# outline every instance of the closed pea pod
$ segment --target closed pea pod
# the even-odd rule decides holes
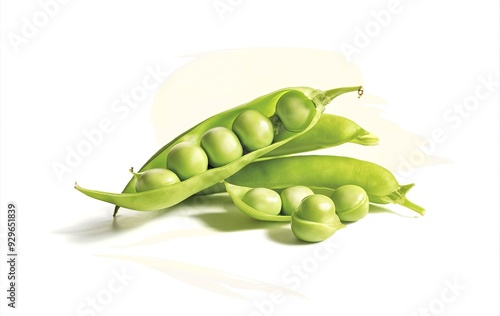
[[[350,119],[341,116],[324,113],[315,126],[305,133],[263,156],[270,157],[292,154],[337,146],[349,142],[367,146],[376,145],[379,140],[377,136],[367,131]],[[282,129],[275,137],[275,141],[286,139],[295,133]]]
[[[206,120],[177,137],[154,154],[139,171],[141,172],[153,168],[164,168],[168,163],[167,158],[170,151],[174,146],[182,142],[187,142],[195,144],[199,144],[204,133],[214,127],[223,127],[230,128],[236,117],[242,112],[249,109],[256,110],[269,118],[276,113],[276,104],[282,95],[290,91],[296,91],[302,93],[316,105],[314,118],[304,130],[286,139],[275,142],[268,146],[251,152],[232,162],[221,167],[210,169],[173,185],[143,192],[135,192],[135,177],[131,179],[121,194],[85,189],[75,184],[76,189],[89,196],[115,205],[115,215],[119,207],[124,207],[136,210],[157,210],[169,207],[182,201],[194,194],[203,190],[227,178],[242,168],[261,156],[283,145],[313,127],[319,119],[324,109],[324,105],[328,104],[332,99],[341,94],[353,91],[362,91],[360,86],[321,91],[309,88],[288,88],[277,91],[259,98],[251,102],[221,113]]]

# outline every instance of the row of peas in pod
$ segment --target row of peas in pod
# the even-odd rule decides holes
[[[87,189],[75,184],[75,188],[86,195],[115,205],[115,216],[120,207],[141,211],[150,211],[164,209],[177,204],[196,194],[211,194],[227,192],[237,207],[246,214],[258,220],[273,221],[291,221],[292,231],[300,239],[307,241],[320,241],[329,237],[347,221],[356,221],[367,214],[369,202],[381,204],[394,203],[402,205],[423,215],[424,209],[406,199],[406,194],[414,184],[400,185],[390,171],[373,163],[346,157],[303,155],[294,154],[336,146],[349,142],[362,145],[376,145],[379,139],[349,119],[340,116],[324,113],[325,107],[337,96],[350,92],[357,92],[359,97],[364,93],[360,86],[333,89],[324,91],[307,87],[285,88],[257,98],[247,103],[213,116],[182,133],[156,152],[131,179],[120,194]]]
[[[174,184],[205,172],[210,168],[217,168],[228,164],[243,156],[244,150],[250,152],[270,145],[273,141],[274,135],[273,126],[270,119],[259,112],[254,110],[246,110],[238,115],[232,125],[232,129],[221,126],[211,128],[203,134],[199,143],[185,141],[174,145],[167,155],[166,168],[155,168],[146,170],[140,173],[133,173],[137,178],[135,185],[136,192],[140,192],[159,188],[166,185]]]
[[[369,197],[362,187],[354,185],[344,185],[331,192],[315,193],[311,188],[304,186],[294,186],[286,188],[279,193],[274,190],[266,188],[252,188],[242,195],[240,203],[235,203],[245,212],[252,208],[252,212],[261,212],[271,216],[291,216],[291,230],[301,240],[312,242],[321,241],[330,237],[335,231],[346,226],[341,222],[352,222],[361,219],[369,212]]]
[[[256,110],[247,109],[237,115],[230,129],[223,126],[216,126],[203,133],[199,142],[189,141],[180,142],[173,146],[167,155],[166,168],[155,168],[146,170],[140,173],[133,173],[136,177],[135,190],[139,192],[155,189],[163,186],[180,182],[205,172],[210,168],[222,167],[242,157],[246,153],[266,147],[272,144],[275,137],[275,129],[270,118]],[[276,111],[274,119],[281,123],[282,133],[276,133],[282,135],[284,131],[297,133],[306,129],[314,117],[316,110],[314,103],[302,94],[296,91],[289,91],[281,96],[276,103]]]

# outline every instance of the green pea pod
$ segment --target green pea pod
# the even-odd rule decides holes
[[[199,143],[203,134],[211,128],[220,126],[230,128],[236,117],[242,112],[249,109],[256,110],[269,117],[274,116],[276,109],[276,104],[282,95],[290,91],[299,91],[312,101],[316,107],[316,112],[311,122],[303,131],[265,147],[246,154],[240,158],[224,166],[210,169],[205,172],[178,183],[152,190],[141,192],[135,192],[135,176],[130,180],[121,194],[86,189],[75,184],[75,188],[81,192],[93,198],[115,204],[115,216],[120,206],[135,210],[147,211],[163,209],[177,204],[196,193],[224,180],[259,157],[285,144],[289,141],[307,132],[317,123],[324,110],[324,106],[331,102],[336,97],[344,93],[357,91],[360,96],[363,89],[359,86],[323,91],[305,87],[295,88],[286,88],[258,98],[250,102],[211,117],[182,134],[156,152],[141,168],[139,172],[153,168],[164,168],[166,164],[166,157],[173,146],[181,142],[188,142]]]
[[[410,202],[406,196],[407,193],[415,184],[400,185],[390,171],[374,163],[347,157],[329,156],[306,155],[272,158],[253,162],[225,180],[230,184],[251,187],[264,187],[276,190],[298,185],[307,186],[313,188],[324,188],[335,189],[341,186],[350,184],[359,186],[365,190],[368,195],[370,202],[379,204],[396,203],[423,215],[425,211],[422,207]],[[224,187],[218,185],[208,189],[205,193],[210,194],[224,191]]]
[[[247,187],[235,185],[229,183],[224,181],[225,189],[231,198],[236,207],[241,211],[247,215],[255,219],[263,221],[272,221],[276,222],[283,221],[291,221],[291,216],[285,215],[273,215],[267,214],[259,210],[254,209],[243,201],[243,198],[246,193],[252,189],[251,187]]]
[[[265,157],[272,157],[293,154],[337,146],[349,142],[368,146],[377,144],[379,140],[377,136],[365,130],[353,121],[347,118],[341,116],[329,114],[323,114],[317,124],[307,132],[263,156]],[[295,133],[283,129],[275,136],[275,140],[279,140],[287,138]]]

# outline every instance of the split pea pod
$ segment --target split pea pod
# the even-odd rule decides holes
[[[405,195],[415,184],[400,185],[393,174],[383,167],[371,162],[348,157],[307,155],[308,156],[296,156],[272,158],[253,162],[230,177],[226,179],[229,184],[248,187],[263,187],[278,190],[293,186],[300,185],[318,189],[325,188],[329,190],[335,189],[345,185],[356,185],[364,189],[368,195],[370,202],[379,204],[396,203],[423,215],[425,211],[422,207],[410,201]],[[225,188],[222,184],[208,189],[206,193],[224,192]]]
[[[277,192],[273,190],[265,188],[253,188],[234,185],[224,181],[225,188],[237,208],[245,214],[255,219],[263,221],[280,222],[286,222],[291,221],[291,227],[293,234],[303,241],[314,242],[322,241],[328,238],[338,230],[345,227],[336,213],[336,208],[334,203],[328,196],[312,193],[303,198],[291,215],[278,215],[283,202]],[[252,197],[248,197],[251,193]]]
[[[306,126],[301,116],[297,119],[292,117],[287,123],[295,129],[299,128],[302,130],[280,140],[276,141],[267,146],[245,154],[241,157],[226,165],[209,169],[205,172],[198,174],[178,183],[142,192],[136,192],[135,188],[136,176],[131,179],[121,194],[85,189],[75,184],[76,189],[93,198],[114,204],[116,213],[119,207],[124,207],[135,210],[147,211],[164,209],[179,203],[196,193],[224,180],[259,157],[281,146],[305,133],[315,125],[320,118],[325,106],[338,96],[344,93],[357,91],[360,96],[362,92],[361,86],[334,89],[325,91],[304,87],[282,89],[256,99],[250,102],[211,117],[185,132],[160,149],[141,167],[140,172],[154,168],[165,168],[169,152],[176,145],[183,142],[199,144],[204,133],[213,128],[218,127],[230,128],[238,115],[247,110],[255,110],[268,117],[274,122],[277,130],[283,125],[277,116],[277,110],[281,97],[290,95],[308,100],[313,104],[313,114],[310,121],[306,121]],[[284,111],[285,115],[290,111],[287,107]]]

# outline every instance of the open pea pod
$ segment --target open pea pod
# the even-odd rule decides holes
[[[247,192],[253,189],[253,187],[240,186],[223,181],[220,185],[223,185],[226,192],[228,193],[236,207],[242,212],[247,215],[255,219],[263,221],[283,222],[287,222],[291,221],[291,215],[271,215],[264,212],[256,209],[252,207],[244,202],[243,198]],[[329,188],[321,188],[311,187],[312,191],[317,194],[321,194],[325,195],[330,196],[334,190]],[[286,188],[281,187],[275,189],[278,193]]]
[[[305,133],[274,150],[264,155],[264,157],[273,157],[310,151],[337,146],[349,142],[367,146],[376,145],[379,140],[377,136],[367,131],[353,121],[347,118],[341,116],[329,114],[323,114],[315,126]],[[275,136],[275,140],[279,140],[287,138],[295,133],[283,129]]]
[[[328,188],[333,189],[350,184],[359,186],[365,190],[371,203],[383,204],[394,203],[408,208],[422,215],[425,213],[425,209],[409,200],[406,195],[415,184],[400,185],[394,175],[388,170],[381,166],[374,163],[349,157],[313,155],[305,155],[301,156],[294,156],[270,158],[253,162],[225,180],[230,184],[249,187],[263,187],[278,190],[293,186],[300,185],[316,188]],[[223,192],[226,188],[219,184],[207,189],[204,193],[211,194]]]
[[[344,93],[357,91],[360,96],[362,92],[361,86],[334,89],[325,91],[304,87],[283,89],[261,97],[240,106],[211,117],[185,132],[160,149],[141,167],[140,172],[153,168],[165,168],[167,156],[172,147],[181,142],[188,142],[199,143],[203,134],[211,128],[220,126],[230,128],[236,117],[245,110],[251,109],[256,110],[268,117],[274,117],[276,110],[276,105],[279,99],[289,91],[298,91],[315,104],[315,113],[309,125],[303,130],[263,148],[247,153],[240,158],[224,166],[210,169],[205,172],[178,183],[143,192],[135,192],[135,185],[136,178],[132,177],[121,194],[86,189],[75,184],[75,188],[81,192],[93,198],[114,204],[116,213],[119,207],[124,207],[135,210],[147,211],[164,209],[177,204],[196,193],[224,180],[256,159],[298,137],[310,130],[319,120],[324,110],[324,106],[331,102],[334,98]]]

